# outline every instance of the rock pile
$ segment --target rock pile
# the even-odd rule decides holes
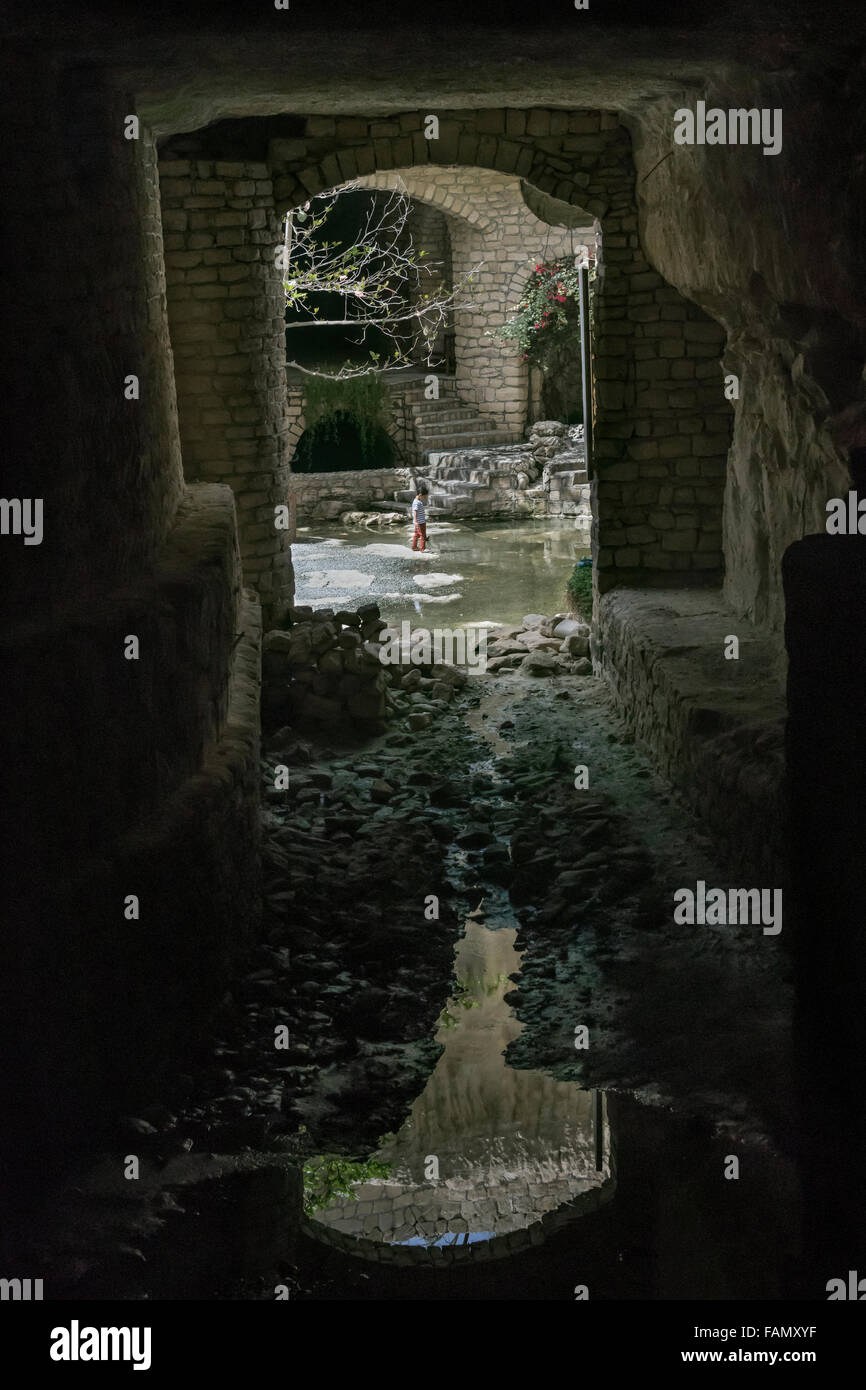
[[[555,420],[536,421],[528,427],[528,440],[537,471],[540,472],[544,465],[567,445],[567,425]]]
[[[549,618],[539,614],[525,614],[521,625],[503,625],[494,630],[493,637],[487,648],[487,668],[488,672],[517,671],[530,676],[546,676],[562,674],[584,676],[592,674],[592,663],[590,659],[590,627],[586,623],[562,613],[558,613]]]
[[[382,633],[388,626],[374,602],[353,611],[288,607],[278,627],[268,632],[263,639],[263,722],[266,729],[302,722],[344,727],[365,734],[381,732],[388,716],[405,714],[410,731],[426,727],[437,711],[446,708],[467,677],[459,668],[433,660],[425,662],[410,659],[410,652],[388,641],[389,664],[382,663]]]
[[[376,527],[396,525],[406,525],[409,519],[408,512],[392,510],[370,511],[355,510],[343,512],[339,519],[342,526],[353,526]]]

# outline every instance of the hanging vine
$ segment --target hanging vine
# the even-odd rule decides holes
[[[304,389],[304,414],[306,427],[316,441],[338,443],[340,435],[340,416],[349,417],[357,428],[362,456],[365,464],[373,457],[379,435],[389,424],[389,397],[382,376],[372,372],[366,375],[345,377],[312,375],[307,378]]]

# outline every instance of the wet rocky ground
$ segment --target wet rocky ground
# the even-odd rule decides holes
[[[331,1152],[362,1159],[400,1125],[439,1055],[434,1027],[453,989],[453,946],[468,911],[502,905],[518,917],[522,967],[509,1000],[525,1028],[506,1054],[510,1065],[632,1096],[785,1169],[793,1090],[784,963],[777,942],[754,928],[681,927],[673,924],[672,892],[699,879],[731,882],[707,838],[621,733],[601,682],[570,667],[532,675],[517,652],[515,666],[472,677],[463,687],[430,704],[431,721],[412,720],[412,703],[398,700],[386,733],[364,739],[343,728],[302,735],[284,727],[267,737],[263,762],[265,913],[261,942],[229,995],[194,1070],[169,1082],[155,1105],[118,1123],[116,1153],[101,1155],[29,1215],[27,1242],[55,1297],[272,1297],[275,1276],[300,1297],[344,1297],[333,1252],[318,1263],[293,1245],[300,1167],[307,1156]],[[250,1181],[262,1191],[240,1253],[225,1235],[249,1206]],[[140,1160],[138,1179],[123,1176],[130,1153]]]

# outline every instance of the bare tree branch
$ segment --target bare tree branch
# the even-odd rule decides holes
[[[284,244],[277,252],[277,266],[284,271],[283,283],[288,306],[308,317],[288,326],[291,330],[314,326],[360,328],[363,342],[367,331],[374,328],[388,340],[389,356],[369,350],[370,362],[329,371],[292,361],[286,365],[308,375],[348,378],[423,359],[428,366],[439,366],[432,355],[437,335],[448,326],[452,313],[471,305],[473,280],[484,264],[477,264],[446,292],[436,291],[436,272],[443,263],[424,261],[424,250],[416,251],[409,223],[412,202],[402,182],[385,197],[371,202],[365,212],[360,232],[352,244],[323,240],[321,234],[340,196],[359,189],[358,181],[350,181],[326,194],[317,195],[287,215]],[[311,297],[324,293],[340,295],[344,301],[344,316],[320,320],[317,306],[310,303]],[[435,283],[425,292],[425,277]]]

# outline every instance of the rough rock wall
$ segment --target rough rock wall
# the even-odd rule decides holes
[[[4,622],[25,622],[37,605],[65,605],[71,594],[118,581],[152,561],[169,530],[183,487],[171,356],[165,312],[165,286],[153,140],[144,128],[138,141],[124,139],[124,117],[136,108],[130,97],[108,91],[96,74],[76,71],[49,77],[43,65],[22,63],[7,72],[3,103],[8,139],[2,152],[7,231],[3,299],[4,330],[14,349],[14,365],[3,391],[8,420],[4,441],[4,496],[43,499],[45,536],[39,546],[3,537],[4,580],[0,588]],[[128,375],[139,377],[139,399],[126,398]],[[34,142],[28,158],[20,148]]]
[[[866,347],[866,299],[858,258],[862,250],[862,102],[852,102],[854,76],[828,74],[797,86],[791,80],[700,88],[644,108],[633,122],[641,237],[658,271],[723,324],[727,334],[724,370],[739,377],[732,448],[729,457],[724,511],[725,595],[736,611],[780,635],[783,618],[781,559],[788,545],[802,535],[824,530],[826,499],[847,490],[847,473],[827,421],[857,398]],[[782,152],[766,156],[755,146],[680,146],[672,143],[673,111],[701,99],[722,108],[782,109]]]
[[[796,908],[795,957],[801,1028],[820,1038],[831,1089],[835,1092],[843,1075],[854,1096],[862,1095],[866,1070],[866,950],[866,928],[863,910],[866,874],[863,844],[866,821],[863,792],[863,768],[866,757],[863,698],[866,663],[862,617],[866,594],[866,537],[813,535],[792,546],[785,556],[784,574],[787,603],[786,644],[789,657],[787,746],[790,799],[789,822],[793,900]]]
[[[17,1118],[2,1130],[22,1160],[34,1157],[18,1130],[22,1123],[49,1149],[72,1131],[85,1136],[107,1123],[118,1100],[143,1095],[175,1048],[190,1047],[200,1020],[221,996],[228,961],[244,946],[257,914],[258,603],[240,593],[235,514],[230,490],[206,485],[188,491],[151,573],[66,613],[62,628],[32,624],[1,641],[9,692],[22,703],[3,725],[5,783],[2,840],[10,862],[4,885],[8,920],[0,1008],[5,1075],[1,1111]],[[140,641],[137,661],[123,657],[130,633]]]
[[[123,134],[134,100],[105,86],[96,72],[71,70],[59,79],[24,61],[7,72],[8,140],[2,151],[10,223],[4,323],[17,359],[7,377],[6,495],[42,499],[45,530],[40,544],[25,546],[21,536],[3,534],[2,707],[0,711],[0,763],[3,767],[4,927],[0,1011],[3,1070],[0,1139],[4,1163],[34,1163],[37,1145],[69,1158],[70,1133],[85,1138],[110,1121],[119,1094],[131,1100],[221,995],[226,964],[256,917],[257,604],[241,595],[234,502],[228,488],[184,488],[165,293],[162,233],[153,139],[144,124],[131,140]],[[124,915],[131,895],[139,899],[139,917]],[[126,659],[131,635],[139,641],[138,659]]]

